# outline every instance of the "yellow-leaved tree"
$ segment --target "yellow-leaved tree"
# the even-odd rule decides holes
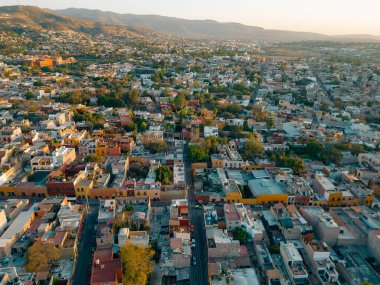
[[[58,260],[61,254],[61,250],[53,245],[53,244],[41,242],[42,241],[38,240],[28,249],[27,259],[26,270],[30,272],[42,272],[48,270],[53,261]]]
[[[120,255],[123,268],[123,285],[143,285],[147,284],[149,276],[153,270],[154,261],[152,259],[154,252],[150,247],[137,246],[130,243],[126,243],[120,250]]]

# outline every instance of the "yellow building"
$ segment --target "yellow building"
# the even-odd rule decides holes
[[[103,142],[98,142],[96,146],[96,155],[101,156],[99,157],[103,157],[107,155],[107,143]]]
[[[255,179],[249,180],[248,182],[248,186],[254,198],[249,200],[252,202],[256,202],[256,204],[263,204],[261,205],[278,203],[280,202],[286,204],[288,203],[288,195],[286,191],[274,180],[270,176],[266,170],[254,170],[253,172]]]
[[[160,189],[150,189],[146,190],[135,190],[135,198],[146,199],[155,200],[159,200],[160,198]]]
[[[224,166],[224,160],[223,156],[215,154],[213,156],[212,154],[211,160],[212,168],[223,168]]]
[[[13,197],[15,196],[15,192],[16,192],[15,186],[0,186],[0,196],[3,197]]]
[[[64,138],[64,143],[68,145],[75,146],[76,146],[86,137],[87,133],[87,131],[85,130],[82,131],[78,133],[75,133],[71,134]]]
[[[231,203],[242,202],[242,195],[240,191],[231,191],[226,193],[226,199],[228,203]]]
[[[271,204],[282,203],[287,204],[288,200],[288,194],[275,194],[270,193],[266,194],[262,194],[257,196],[257,200],[256,203],[259,204]]]
[[[365,197],[364,202],[366,206],[371,207],[372,207],[375,199],[374,195],[367,195],[369,196]]]
[[[93,180],[89,179],[84,179],[82,180],[81,180],[77,183],[76,184],[74,188],[75,190],[75,194],[77,198],[90,198],[91,190],[93,187]]]
[[[348,184],[344,185],[344,187],[340,186],[335,186],[330,179],[322,176],[317,176],[313,182],[315,187],[319,193],[323,198],[318,201],[317,200],[318,204],[331,207],[346,207],[360,205],[365,205],[369,207],[373,206],[374,199],[373,190],[367,188],[362,182],[355,179],[347,180]]]
[[[343,193],[341,192],[326,192],[325,195],[326,199],[327,197],[327,202],[328,206],[334,207],[339,206],[342,204],[343,200]]]

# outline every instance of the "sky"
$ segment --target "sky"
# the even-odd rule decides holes
[[[269,29],[316,32],[330,35],[351,34],[367,34],[380,35],[380,0],[374,0],[137,0],[18,0],[0,0],[0,6],[7,5],[31,5],[53,9],[62,9],[72,7],[81,8],[96,9],[121,13],[144,14],[153,14],[190,19],[211,19],[223,22],[237,22],[249,25],[258,26]]]

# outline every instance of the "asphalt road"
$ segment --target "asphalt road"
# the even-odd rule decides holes
[[[202,209],[197,209],[194,207],[195,203],[195,199],[193,183],[193,179],[191,171],[191,165],[188,159],[187,154],[186,147],[185,149],[184,154],[185,173],[186,183],[188,187],[188,202],[190,218],[190,222],[194,225],[194,231],[192,237],[196,242],[196,247],[192,249],[192,253],[196,258],[196,263],[195,267],[191,261],[190,274],[190,285],[208,285],[207,255],[206,236],[204,228],[203,215]]]
[[[89,211],[87,215],[83,232],[80,244],[78,251],[78,255],[76,267],[74,275],[73,284],[76,285],[80,285],[89,284],[89,279],[92,261],[92,255],[93,253],[92,248],[96,248],[96,240],[95,236],[96,234],[95,227],[97,223],[97,219],[99,210],[99,203],[95,201],[91,201],[89,208]]]

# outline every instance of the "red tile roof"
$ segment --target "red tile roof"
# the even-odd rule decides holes
[[[113,259],[113,254],[112,249],[104,249],[95,251],[93,261],[90,283],[92,285],[109,284],[113,284],[117,285],[122,278],[122,270],[121,263],[120,259]]]

